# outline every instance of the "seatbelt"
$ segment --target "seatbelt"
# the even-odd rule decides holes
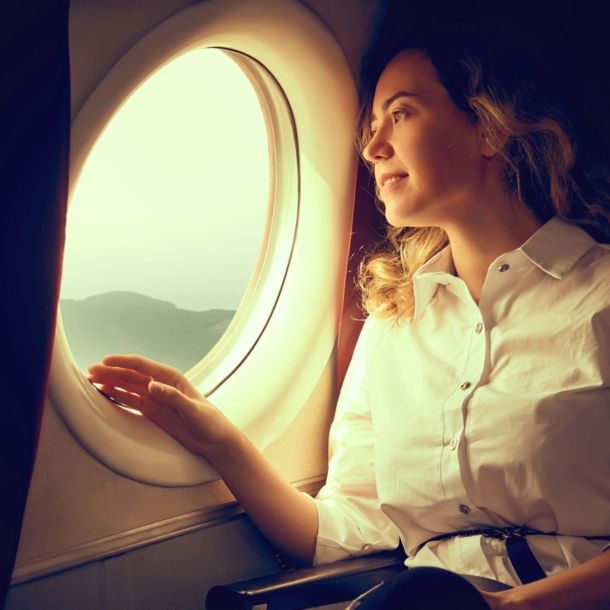
[[[458,531],[448,534],[442,534],[432,538],[423,543],[418,547],[418,551],[429,542],[439,540],[447,540],[456,536],[468,537],[478,535],[505,540],[508,556],[517,575],[523,584],[531,583],[546,577],[545,573],[527,543],[526,536],[531,535],[541,535],[558,536],[563,535],[556,532],[541,532],[525,527],[509,527],[505,528],[484,528],[472,530]],[[610,540],[610,536],[581,536],[589,540]]]

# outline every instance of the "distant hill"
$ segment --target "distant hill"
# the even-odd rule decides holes
[[[188,311],[177,308],[174,304],[131,292],[115,291],[78,300],[64,299],[60,301],[61,316],[70,349],[79,367],[85,372],[88,365],[100,362],[103,356],[115,353],[135,353],[174,366],[184,373],[200,361],[215,345],[228,327],[235,314],[233,310]]]
[[[88,297],[82,300],[82,302],[94,305],[125,307],[144,307],[158,309],[177,309],[176,305],[170,302],[160,300],[137,293],[126,291],[113,291],[107,293]]]

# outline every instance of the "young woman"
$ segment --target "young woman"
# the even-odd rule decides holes
[[[376,82],[374,96],[364,96],[362,128],[365,160],[372,166],[388,226],[388,238],[364,263],[359,277],[368,316],[346,378],[331,431],[332,456],[327,483],[315,501],[288,485],[241,432],[175,369],[137,356],[110,356],[90,369],[90,379],[117,401],[136,409],[214,465],[253,521],[280,551],[301,564],[322,563],[404,544],[410,570],[360,602],[361,607],[444,607],[545,609],[610,607],[610,537],[610,487],[610,293],[605,286],[610,273],[610,249],[594,240],[609,241],[610,185],[604,165],[581,144],[576,155],[577,115],[569,113],[569,90],[561,91],[547,72],[524,62],[519,51],[480,50],[477,42],[443,36],[396,47],[371,65],[368,82]],[[480,593],[458,574],[484,576],[514,587],[500,592]]]

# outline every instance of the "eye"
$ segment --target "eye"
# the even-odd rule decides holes
[[[391,112],[391,115],[394,123],[397,123],[400,119],[405,117],[408,113],[404,110],[402,109],[398,109]]]

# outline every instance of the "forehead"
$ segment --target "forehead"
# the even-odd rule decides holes
[[[400,53],[390,61],[379,78],[375,92],[372,111],[372,120],[387,110],[387,102],[398,93],[406,93],[419,103],[430,104],[440,99],[444,101],[448,99],[448,94],[439,80],[433,64],[423,53],[417,50],[407,50]]]

